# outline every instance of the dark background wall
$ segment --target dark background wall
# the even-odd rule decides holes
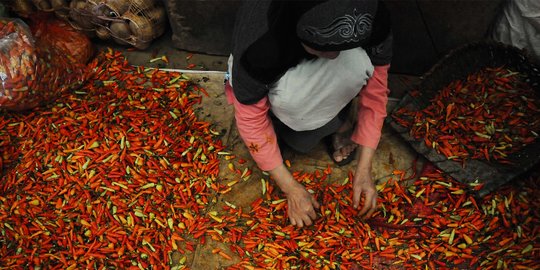
[[[391,13],[395,42],[392,68],[394,72],[400,73],[421,74],[431,67],[438,59],[446,54],[452,49],[468,43],[485,39],[492,22],[498,14],[502,6],[503,0],[385,0]]]
[[[499,12],[504,0],[383,0],[387,5],[391,14],[394,33],[394,55],[391,71],[397,73],[421,75],[450,50],[465,44],[485,39],[492,22]],[[228,55],[230,51],[230,39],[233,29],[236,11],[241,4],[240,0],[164,0],[167,6],[170,23],[173,33],[173,40],[176,47],[183,50],[220,55]]]

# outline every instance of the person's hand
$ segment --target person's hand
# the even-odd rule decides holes
[[[294,180],[293,176],[283,164],[272,170],[268,171],[282,191],[286,194],[288,206],[288,216],[292,225],[300,227],[311,225],[317,217],[315,209],[319,208],[319,204],[311,194],[301,184]]]
[[[353,180],[353,207],[357,210],[360,206],[361,198],[364,197],[364,201],[361,209],[359,214],[362,219],[371,217],[371,216],[376,209],[377,201],[377,192],[373,181],[371,175],[371,170],[361,167],[357,167]]]
[[[288,206],[288,216],[290,221],[292,225],[300,227],[307,226],[311,225],[317,218],[317,214],[315,209],[320,207],[319,203],[315,199],[301,184],[297,183],[293,186],[292,186],[285,192],[286,194]]]

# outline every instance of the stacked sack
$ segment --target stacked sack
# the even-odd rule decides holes
[[[130,45],[140,49],[147,49],[154,39],[162,35],[165,31],[167,22],[165,9],[160,1],[146,0],[15,0],[13,10],[22,16],[30,14],[32,10],[36,9],[44,11],[53,12],[59,17],[69,21],[73,27],[86,33],[104,40],[113,39],[117,44]]]

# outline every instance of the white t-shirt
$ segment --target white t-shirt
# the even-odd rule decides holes
[[[296,66],[289,69],[269,92],[268,97],[271,104],[271,109],[275,116],[292,129],[297,131],[314,130],[324,125],[334,118],[360,91],[372,75],[374,68],[366,52],[361,47],[340,52],[338,58],[332,59],[319,58],[311,60],[304,60]]]
[[[317,58],[312,60],[304,60],[296,66],[289,69],[269,92],[268,96],[272,111],[277,118],[292,129],[298,131],[313,130],[323,126],[335,117],[360,91],[372,75],[374,68],[365,50],[361,48],[355,48],[346,51],[342,51],[338,57],[334,59]],[[231,69],[234,56],[230,55],[228,62],[229,69],[226,78],[232,86],[233,81]]]

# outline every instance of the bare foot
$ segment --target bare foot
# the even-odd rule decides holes
[[[345,159],[356,149],[357,145],[349,138],[344,136],[344,133],[340,133],[338,132],[332,135],[332,141],[333,147],[335,150],[333,154],[333,157],[336,162],[340,162]]]

